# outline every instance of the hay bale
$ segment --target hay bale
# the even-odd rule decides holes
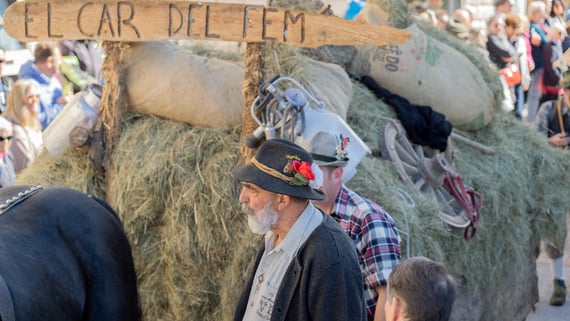
[[[459,143],[453,144],[456,168],[467,186],[471,186],[483,196],[484,202],[481,211],[481,224],[476,237],[472,242],[462,240],[461,231],[443,224],[437,217],[437,206],[432,199],[414,193],[406,186],[401,186],[391,164],[370,158],[366,159],[359,168],[359,173],[349,184],[356,190],[378,201],[395,217],[402,234],[404,256],[424,255],[445,263],[460,282],[459,299],[453,311],[452,320],[521,320],[530,312],[537,299],[536,290],[535,247],[539,238],[557,232],[558,226],[564,226],[567,204],[563,204],[565,192],[569,186],[568,175],[563,169],[569,165],[568,153],[548,146],[543,136],[533,131],[507,114],[499,113],[485,129],[472,133],[462,133],[472,139],[493,147],[497,153],[491,156]],[[355,99],[349,111],[348,121],[365,141],[376,141],[382,137],[378,130],[392,113],[382,102],[378,102],[379,112],[365,106],[371,103],[370,93],[355,83]],[[416,204],[410,208],[400,195],[399,188],[411,196]],[[505,287],[512,290],[504,292]]]
[[[235,230],[243,228],[233,222],[241,218],[236,199],[237,186],[230,176],[228,164],[238,164],[240,157],[238,150],[239,136],[235,131],[219,129],[194,129],[184,124],[153,117],[141,117],[123,134],[115,156],[117,167],[114,190],[117,210],[121,213],[134,245],[137,271],[141,282],[139,286],[147,319],[178,320],[217,320],[206,316],[214,313],[218,301],[219,277],[225,273],[225,261],[232,246]],[[135,150],[127,146],[145,146],[145,149]]]
[[[95,170],[87,156],[87,150],[82,148],[71,148],[59,156],[54,156],[44,149],[40,155],[34,161],[33,166],[27,168],[20,172],[17,177],[17,184],[52,186],[63,186],[94,195],[102,199],[106,199],[105,181],[103,176]]]

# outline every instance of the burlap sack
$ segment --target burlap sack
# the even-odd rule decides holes
[[[128,64],[127,68],[126,85],[129,102],[129,106],[138,111],[144,113],[152,114],[202,127],[214,127],[233,126],[241,124],[244,102],[242,90],[243,74],[243,68],[231,62],[199,56],[170,42],[149,42],[136,44],[126,52]]]
[[[309,93],[310,93],[318,100],[322,101],[326,109],[334,112],[346,121],[347,112],[353,93],[352,83],[348,75],[343,68],[337,65],[318,61],[311,59],[307,59],[303,66],[304,72],[304,85]]]
[[[357,47],[357,54],[347,68],[348,72],[357,75],[369,75],[383,87],[394,93],[407,98],[412,104],[425,105],[431,106],[434,110],[444,114],[453,125],[463,129],[476,130],[481,128],[490,122],[494,113],[495,99],[491,90],[478,69],[468,58],[458,51],[436,39],[429,37],[414,24],[406,29],[413,34],[412,39],[402,45],[391,45],[382,47],[364,46]]]

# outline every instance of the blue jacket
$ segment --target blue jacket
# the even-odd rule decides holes
[[[535,63],[535,68],[542,68],[543,66],[543,55],[542,51],[544,46],[547,42],[547,38],[546,34],[541,27],[541,26],[531,21],[530,24],[530,30],[531,36],[533,32],[537,33],[540,37],[541,39],[541,43],[539,46],[535,46],[531,44],[531,51],[533,59]]]
[[[46,128],[62,109],[64,105],[57,104],[57,100],[62,96],[62,84],[54,77],[49,77],[42,73],[33,63],[33,61],[27,61],[20,69],[18,77],[20,79],[30,79],[35,81],[38,85],[40,92],[40,105],[39,120],[42,124],[42,128]]]

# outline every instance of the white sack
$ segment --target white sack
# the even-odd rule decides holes
[[[199,56],[170,42],[157,42],[138,43],[128,50],[126,54],[127,68],[126,86],[128,95],[129,106],[138,111],[188,123],[195,126],[208,127],[219,127],[240,125],[244,108],[244,100],[242,91],[243,75],[243,68],[231,62]]]
[[[366,46],[357,46],[357,54],[352,63],[348,66],[347,71],[356,75],[369,75],[383,87],[395,94],[405,97],[413,104],[430,106],[435,110],[443,114],[453,125],[463,129],[472,130],[477,130],[489,123],[493,116],[495,100],[492,92],[475,65],[465,56],[460,52],[436,39],[429,37],[414,24],[406,29],[412,33],[412,39],[401,45],[392,45],[380,47]]]

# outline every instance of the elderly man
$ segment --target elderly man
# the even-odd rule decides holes
[[[308,200],[321,200],[325,197],[321,190],[322,174],[307,151],[288,141],[275,139],[267,141],[261,145],[251,162],[233,170],[232,174],[243,185],[239,200],[248,214],[248,225],[254,233],[265,234],[265,240],[256,258],[255,263],[237,306],[233,321],[279,320],[288,321],[319,320],[326,321],[343,320],[352,321],[365,320],[365,313],[362,288],[362,277],[354,249],[349,239],[334,220],[314,207]]]
[[[358,255],[361,270],[364,277],[364,294],[368,319],[376,321],[385,319],[383,310],[386,294],[386,287],[388,275],[400,259],[400,236],[393,219],[376,203],[359,195],[345,186],[342,181],[343,173],[343,167],[349,162],[347,147],[350,142],[350,136],[340,134],[336,137],[327,132],[320,132],[302,144],[308,150],[323,172],[324,181],[325,199],[314,201],[315,206],[331,216],[338,222],[352,241]]]
[[[438,263],[423,257],[412,257],[403,261],[393,269],[389,277],[388,288],[388,298],[385,305],[386,317],[386,321],[447,321],[449,320],[456,294],[456,285],[454,279],[447,272],[444,266]]]

